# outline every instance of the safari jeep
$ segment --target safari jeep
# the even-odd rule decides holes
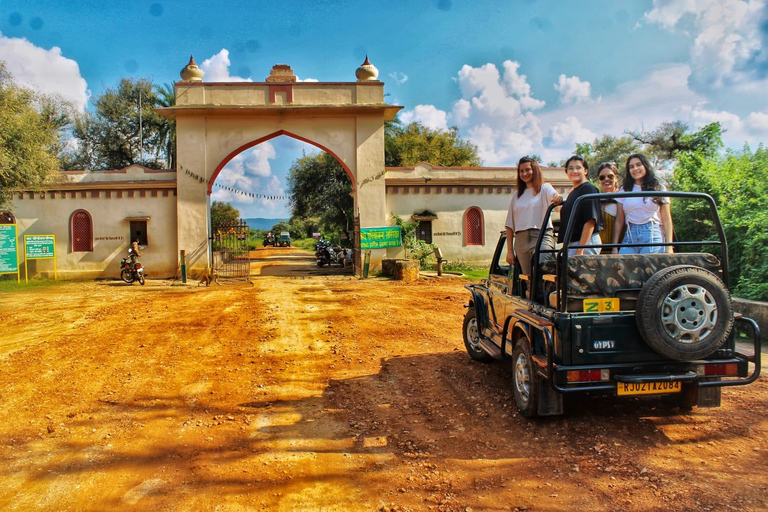
[[[626,195],[701,201],[711,215],[712,240],[674,241],[674,254],[610,254],[613,244],[601,244],[602,254],[569,257],[564,249],[542,250],[540,236],[533,257],[531,275],[521,275],[519,263],[512,268],[506,263],[507,238],[503,232],[494,253],[488,278],[481,283],[466,286],[471,294],[463,324],[465,348],[473,359],[484,363],[502,359],[511,362],[514,398],[521,414],[527,417],[562,414],[564,398],[573,393],[589,392],[630,397],[641,395],[662,395],[670,404],[683,408],[720,406],[722,386],[746,385],[756,380],[760,372],[759,328],[753,320],[734,313],[728,286],[727,245],[714,202],[709,195],[683,192],[634,192]],[[734,323],[752,344],[753,355],[737,351]],[[616,198],[618,194],[585,195],[574,205],[574,212],[584,200]],[[569,240],[574,225],[568,224],[565,239]]]

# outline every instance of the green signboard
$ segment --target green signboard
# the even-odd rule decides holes
[[[391,247],[401,247],[401,228],[397,226],[390,227],[360,228],[361,250],[372,249],[377,249]]]
[[[26,259],[47,259],[55,257],[54,247],[55,245],[55,239],[54,235],[25,235],[24,238],[25,251]]]
[[[0,224],[0,274],[13,273],[18,273],[17,232],[17,226],[14,224]]]

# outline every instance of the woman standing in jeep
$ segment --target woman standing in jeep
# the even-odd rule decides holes
[[[644,244],[661,243],[665,240],[670,244],[673,240],[673,225],[670,211],[669,198],[661,197],[633,197],[629,198],[617,198],[617,214],[613,234],[613,244],[618,243],[620,234],[626,222],[627,228],[622,244]],[[627,192],[650,191],[666,191],[665,187],[659,183],[647,158],[641,154],[633,154],[628,159],[622,189]],[[623,247],[617,252],[621,254],[656,253],[673,253],[673,247],[651,246],[643,247]]]
[[[598,234],[602,229],[602,213],[598,200],[590,200],[582,202],[577,212],[573,212],[574,203],[582,195],[599,193],[598,189],[588,181],[588,164],[582,156],[572,156],[565,162],[565,171],[572,183],[573,187],[562,207],[560,214],[560,228],[558,234],[558,243],[586,245],[600,245],[601,241]],[[589,248],[568,249],[568,256],[587,254],[595,255],[599,253],[599,248]],[[571,216],[574,216],[574,227],[570,240],[565,243],[565,233]]]
[[[505,227],[507,235],[507,253],[506,260],[510,265],[514,265],[516,260],[520,263],[522,274],[530,276],[531,270],[532,257],[547,209],[550,204],[560,204],[562,198],[551,184],[543,182],[542,174],[538,163],[535,159],[526,156],[520,159],[517,166],[517,189],[511,200]],[[550,219],[546,225],[541,250],[554,250],[553,227]]]

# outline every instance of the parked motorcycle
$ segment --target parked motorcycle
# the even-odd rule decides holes
[[[322,267],[325,265],[337,264],[340,266],[344,266],[344,255],[341,249],[337,250],[332,246],[331,242],[321,238],[315,246],[315,254],[317,266]]]
[[[120,276],[123,281],[129,284],[133,283],[134,281],[138,281],[141,285],[145,285],[144,269],[142,265],[132,253],[132,249],[129,249],[129,257],[121,259],[121,274]]]

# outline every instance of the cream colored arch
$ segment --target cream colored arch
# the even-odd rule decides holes
[[[346,171],[352,182],[355,211],[360,220],[360,227],[388,226],[384,180],[384,121],[393,119],[400,107],[383,103],[383,83],[376,81],[343,83],[301,82],[288,81],[256,83],[206,83],[196,81],[176,83],[176,106],[157,110],[163,115],[176,121],[177,139],[177,235],[178,249],[186,251],[188,268],[193,275],[209,265],[208,240],[210,233],[209,213],[211,188],[218,174],[231,159],[244,150],[281,135],[289,136],[313,145],[334,156]],[[386,253],[380,249],[371,256],[374,266]]]

